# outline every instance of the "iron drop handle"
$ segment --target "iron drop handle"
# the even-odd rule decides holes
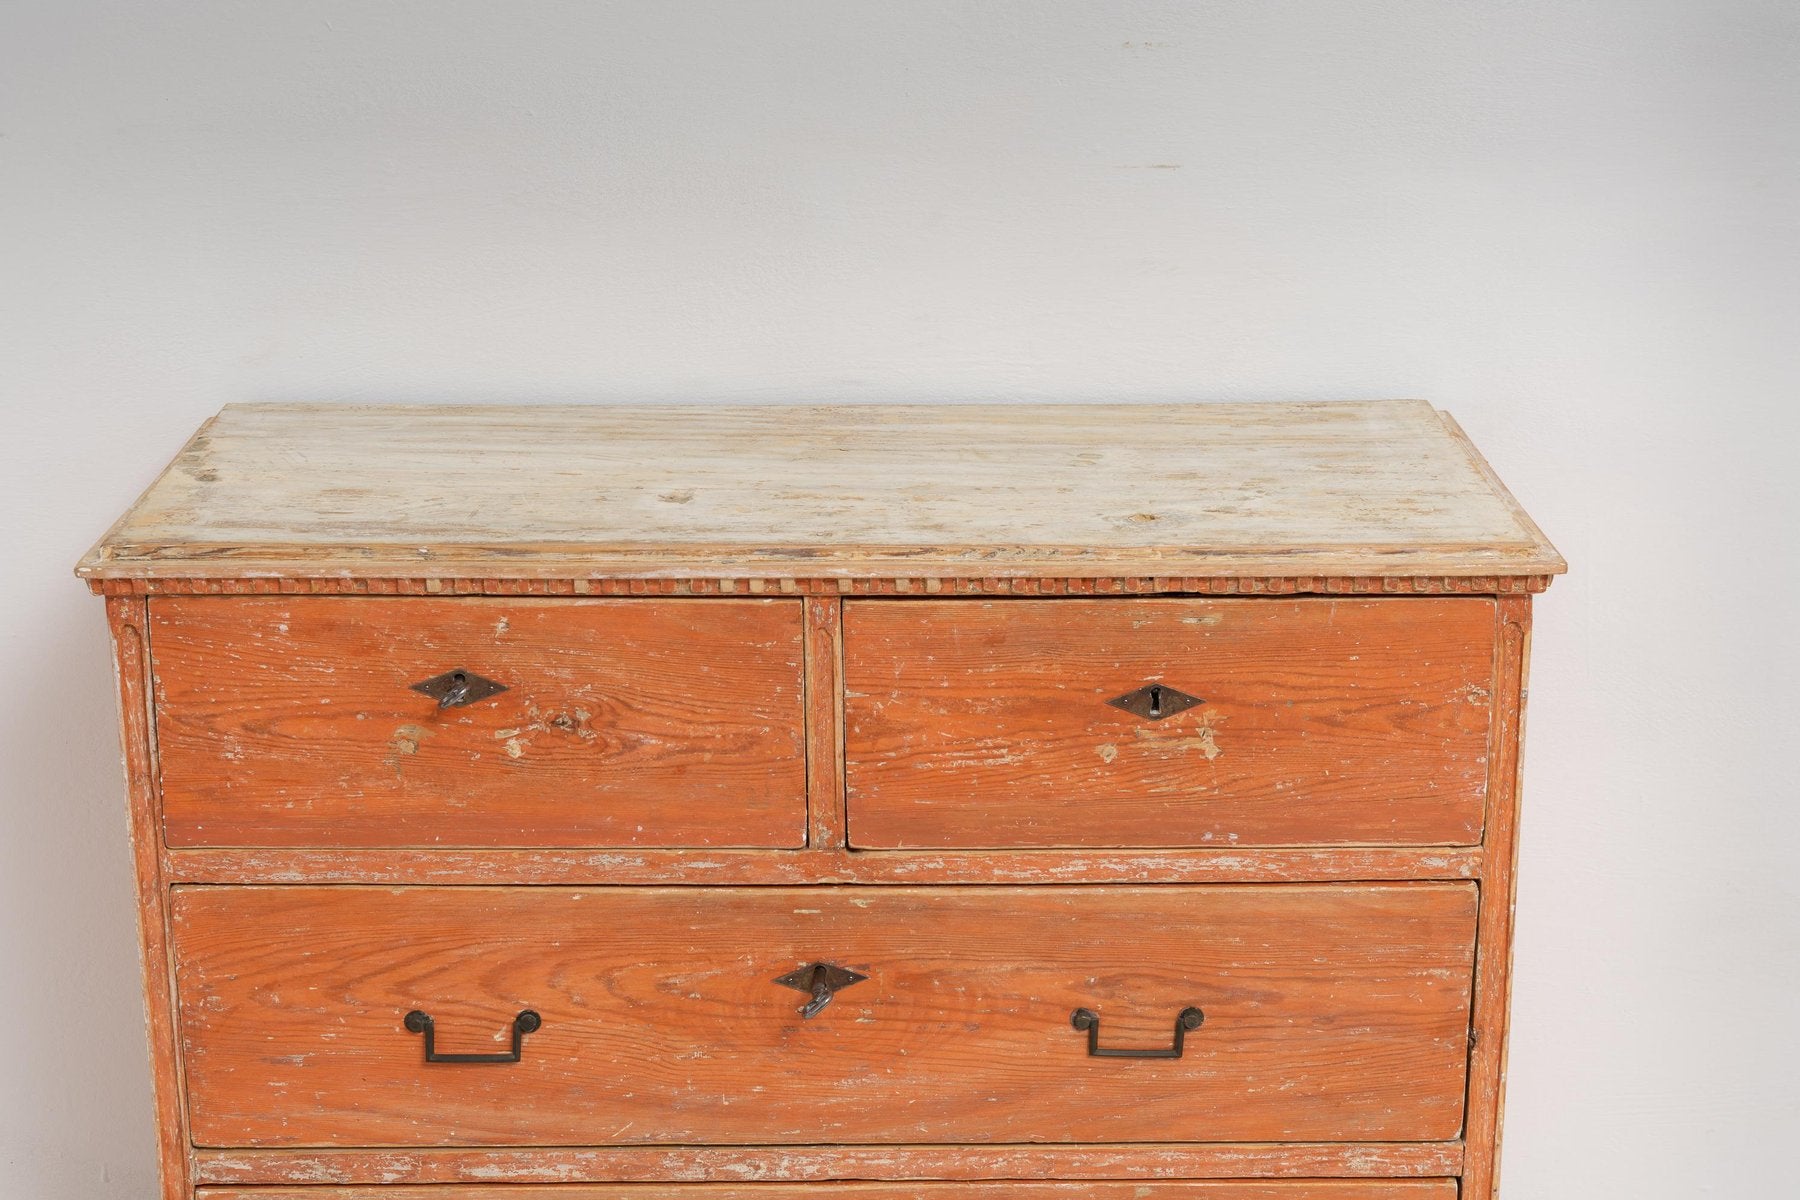
[[[1187,1007],[1179,1013],[1175,1021],[1172,1046],[1167,1049],[1134,1049],[1104,1048],[1099,1045],[1100,1018],[1094,1011],[1084,1008],[1075,1009],[1071,1019],[1072,1028],[1087,1033],[1087,1054],[1092,1057],[1148,1059],[1180,1059],[1183,1055],[1186,1032],[1200,1028],[1205,1017],[1199,1007]]]
[[[424,1034],[425,1062],[432,1063],[472,1064],[497,1064],[516,1063],[522,1060],[523,1039],[526,1035],[537,1031],[542,1025],[541,1015],[531,1010],[523,1010],[513,1019],[510,1051],[496,1054],[439,1054],[435,1048],[435,1028],[433,1018],[423,1011],[415,1010],[407,1013],[404,1019],[405,1029],[416,1034]]]

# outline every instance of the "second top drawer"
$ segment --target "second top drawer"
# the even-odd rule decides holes
[[[167,841],[173,846],[668,846],[794,847],[805,843],[801,612],[799,600],[589,600],[277,597],[170,597],[151,604],[156,716]]]
[[[1480,841],[1488,776],[1496,608],[1489,598],[1318,598],[945,601],[850,601],[844,617],[846,768],[850,841],[862,848],[1151,847],[1322,845],[1466,845]]]

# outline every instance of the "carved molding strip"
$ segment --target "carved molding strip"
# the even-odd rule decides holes
[[[637,578],[553,579],[491,578],[325,578],[235,579],[116,578],[89,580],[92,591],[102,595],[184,595],[197,594],[593,596],[948,596],[979,595],[1058,596],[1185,594],[1210,595],[1285,595],[1314,593],[1356,595],[1533,594],[1546,590],[1550,575],[1504,576],[1377,576],[1020,578],[1006,577],[912,578],[652,579]]]

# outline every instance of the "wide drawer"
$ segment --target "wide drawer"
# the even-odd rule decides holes
[[[1456,1183],[1449,1179],[1426,1180],[1312,1181],[1189,1181],[1173,1182],[1095,1181],[1051,1182],[1005,1181],[961,1182],[831,1182],[804,1184],[737,1184],[485,1185],[338,1187],[201,1188],[200,1200],[1456,1200]]]
[[[1445,1140],[1457,1136],[1462,1121],[1476,900],[1472,883],[1373,885],[943,888],[545,888],[179,887],[172,895],[178,1002],[193,1137],[200,1146],[331,1146]],[[820,963],[862,975],[806,1019],[811,994],[776,981]],[[426,1021],[435,1055],[520,1055],[506,1063],[427,1062]]]
[[[799,601],[444,599],[416,598],[178,597],[151,603],[157,732],[166,836],[173,846],[697,846],[794,847],[806,838]],[[413,688],[437,679],[440,694],[463,671],[469,701]],[[484,696],[484,680],[505,688]]]
[[[1152,847],[1479,843],[1489,768],[1495,636],[1495,604],[1483,598],[1353,600],[1310,598],[848,602],[843,622],[848,826],[852,844],[865,848]]]

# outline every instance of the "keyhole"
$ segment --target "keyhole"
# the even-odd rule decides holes
[[[466,702],[470,690],[467,673],[462,671],[455,671],[450,674],[451,686],[439,697],[439,709],[447,709]]]
[[[1149,715],[1153,718],[1160,718],[1162,714],[1162,688],[1158,685],[1153,685],[1150,689],[1149,695],[1150,699]]]

